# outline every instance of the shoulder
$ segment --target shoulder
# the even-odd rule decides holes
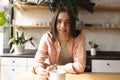
[[[81,31],[77,37],[75,38],[85,38],[85,33]]]
[[[83,42],[87,41],[86,40],[85,34],[81,31],[79,35],[74,38],[75,43]]]
[[[51,39],[52,37],[52,35],[50,31],[46,31],[42,36],[41,38],[44,39]]]
[[[78,49],[85,46],[86,40],[85,34],[81,31],[79,34],[78,36],[77,34],[77,36],[73,38],[74,48],[75,50]],[[75,48],[76,48],[77,49],[75,49]],[[79,48],[78,48],[78,47],[79,47]]]

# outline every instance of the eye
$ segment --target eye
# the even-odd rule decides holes
[[[57,20],[57,23],[62,23],[62,21],[61,20]]]
[[[70,25],[70,21],[65,21],[64,24],[66,25]]]
[[[66,21],[65,24],[70,24],[70,21]]]

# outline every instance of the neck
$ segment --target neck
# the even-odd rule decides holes
[[[70,36],[58,36],[58,39],[62,41],[68,41],[70,38]]]

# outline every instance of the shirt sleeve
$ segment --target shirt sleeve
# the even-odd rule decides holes
[[[38,47],[38,49],[35,55],[35,61],[34,66],[33,64],[34,69],[40,66],[41,67],[45,68],[47,64],[46,65],[45,61],[47,57],[48,48],[47,47],[47,39],[48,35],[46,33],[44,34],[43,35],[40,40]]]
[[[73,63],[69,63],[65,65],[65,68],[68,73],[80,73],[84,72],[84,71],[86,64],[86,48],[85,47],[86,43],[85,45],[86,40],[85,36],[82,32],[76,39],[74,44],[73,53],[73,58],[74,62]]]

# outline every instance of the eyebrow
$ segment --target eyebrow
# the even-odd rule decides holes
[[[57,19],[57,21],[61,21],[60,20],[62,21],[62,19]],[[67,21],[71,21],[69,20],[64,20]]]

